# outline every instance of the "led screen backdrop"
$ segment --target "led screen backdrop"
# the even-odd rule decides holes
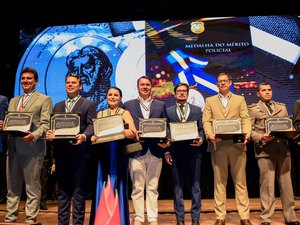
[[[123,92],[123,101],[137,97],[136,81],[138,77],[145,74],[151,77],[154,86],[153,91],[153,96],[166,102],[167,106],[174,104],[173,89],[178,82],[186,82],[192,85],[189,101],[203,108],[206,97],[217,93],[216,80],[217,73],[228,72],[233,76],[233,82],[232,91],[245,96],[248,104],[257,101],[256,88],[258,83],[265,80],[272,84],[274,92],[274,100],[286,103],[290,114],[295,100],[300,98],[300,71],[299,67],[300,45],[300,18],[296,16],[255,16],[251,17],[213,18],[205,18],[189,20],[143,21],[132,21],[56,26],[35,29],[32,33],[22,29],[20,36],[20,44],[23,49],[16,77],[15,96],[21,93],[19,73],[24,66],[31,66],[38,70],[40,78],[38,86],[39,91],[51,96],[54,103],[66,99],[64,79],[67,73],[72,72],[82,75],[83,83],[83,90],[82,95],[97,102],[99,110],[106,107],[105,94],[109,86],[119,86]]]
[[[18,75],[23,67],[28,66],[36,68],[39,74],[39,83],[37,89],[41,92],[46,94],[52,97],[54,103],[62,100],[66,98],[65,85],[65,75],[70,72],[78,74],[82,77],[83,88],[82,95],[98,103],[98,109],[105,108],[107,103],[105,97],[107,89],[111,86],[118,86],[123,89],[127,87],[129,91],[124,92],[124,98],[131,98],[132,86],[129,82],[135,82],[136,77],[141,74],[145,74],[145,62],[144,58],[145,48],[145,35],[144,22],[135,22],[105,23],[96,24],[72,25],[48,27],[43,30],[31,41],[22,58],[19,65],[17,74],[15,94],[17,95],[22,91],[19,85],[20,79]]]
[[[249,21],[247,17],[239,18],[213,19],[203,19],[200,21],[168,21],[164,22],[152,21],[147,22],[146,31],[147,36],[146,43],[146,60],[147,74],[154,77],[162,71],[163,75],[158,77],[164,77],[160,83],[171,83],[166,85],[165,92],[161,91],[156,91],[165,98],[173,100],[173,89],[168,93],[169,88],[180,82],[184,82],[188,83],[194,87],[190,95],[192,101],[203,108],[206,97],[217,93],[218,89],[216,85],[216,75],[222,72],[229,72],[236,82],[245,82],[250,83],[255,81],[254,64],[254,59],[252,49]]]

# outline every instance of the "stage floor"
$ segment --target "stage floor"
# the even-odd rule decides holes
[[[176,221],[175,216],[173,209],[173,200],[159,200],[159,214],[158,221],[160,225],[176,225]],[[47,202],[48,206],[48,211],[41,210],[38,216],[38,222],[44,225],[57,225],[57,201],[52,201],[50,200]],[[215,216],[213,208],[213,199],[203,199],[202,202],[202,210],[200,218],[200,225],[213,225],[215,221]],[[228,212],[226,220],[226,225],[240,225],[240,219],[237,212],[234,199],[227,199],[227,208]],[[260,220],[259,216],[260,212],[260,204],[258,198],[251,198],[250,201],[250,207],[251,213],[250,218],[254,225],[260,225]],[[273,217],[272,225],[285,225],[284,221],[280,199],[278,197],[276,200],[276,209],[275,213]],[[189,213],[190,201],[185,201],[186,209],[186,214],[185,225],[191,225],[191,219]],[[24,201],[22,201],[20,207],[20,215],[17,221],[19,224],[24,222],[25,218],[23,207],[24,207]],[[6,204],[0,204],[0,225],[3,221],[6,210]],[[90,213],[90,205],[92,201],[88,200],[85,221],[85,225],[89,225],[88,224]],[[300,200],[296,200],[296,207],[295,207],[298,218],[300,219]],[[132,214],[132,208],[131,201],[129,201],[130,207],[130,214]]]

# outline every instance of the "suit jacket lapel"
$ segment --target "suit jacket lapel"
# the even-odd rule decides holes
[[[35,91],[30,98],[28,102],[28,104],[26,104],[25,109],[25,111],[29,111],[29,110],[37,100],[40,94],[36,91]]]
[[[192,118],[192,116],[194,112],[194,107],[191,107],[191,104],[188,103],[187,106],[188,104],[189,110],[190,110],[189,115],[187,119],[187,121],[190,121]]]
[[[274,116],[278,114],[282,111],[282,110],[281,106],[280,108],[278,104],[274,104],[274,108],[273,112],[271,116]]]
[[[18,96],[15,102],[14,107],[14,111],[18,111],[18,104],[21,100],[21,96],[23,96],[22,95]]]
[[[181,122],[181,120],[177,112],[177,106],[175,105],[172,109],[171,113],[174,115],[170,115],[174,118],[175,122]]]
[[[84,100],[81,96],[80,98],[76,103],[72,109],[71,112],[76,112],[77,110],[82,104]]]
[[[226,108],[223,112],[225,113],[225,117],[227,117],[229,112],[230,112],[232,105],[233,107],[234,102],[234,98],[235,98],[233,94],[232,93],[230,99],[228,99],[228,103]]]
[[[142,113],[140,104],[138,99],[136,99],[134,103],[136,105],[134,107],[137,109],[138,115],[140,118],[144,118],[143,113]]]
[[[223,115],[225,119],[227,115],[226,112],[225,108],[223,106],[221,101],[217,95],[215,97],[215,101],[216,105],[219,109],[222,114],[223,114]]]
[[[150,107],[149,118],[151,118],[152,114],[155,109],[155,107],[153,103],[154,103],[154,100],[152,100]]]
[[[269,114],[267,109],[263,102],[260,101],[258,104],[259,106],[259,111],[260,115],[265,117],[269,117]]]

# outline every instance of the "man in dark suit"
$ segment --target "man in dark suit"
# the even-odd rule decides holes
[[[0,134],[0,181],[1,179],[0,186],[0,204],[2,204],[6,203],[6,175],[6,171],[5,167],[6,163],[5,164],[6,156],[6,149],[5,140],[7,139]],[[0,95],[0,127],[2,127],[8,107],[8,99],[6,96]]]
[[[251,138],[255,145],[255,155],[258,164],[260,175],[259,181],[260,189],[261,215],[260,213],[261,225],[271,225],[271,218],[275,210],[275,178],[277,178],[279,184],[282,207],[285,223],[288,225],[300,225],[295,212],[295,203],[291,177],[291,155],[287,139],[277,138],[266,133],[265,120],[271,117],[289,117],[288,112],[284,103],[276,102],[272,100],[272,89],[270,83],[262,82],[258,87],[257,96],[261,99],[257,102],[249,106],[249,113],[252,123],[252,127]]]
[[[148,222],[152,225],[157,225],[158,209],[158,190],[159,178],[161,173],[162,163],[162,158],[164,155],[164,149],[158,146],[158,140],[156,139],[147,138],[141,142],[142,146],[142,150],[129,155],[129,170],[132,182],[132,190],[131,197],[135,213],[134,216],[134,225],[142,225],[144,222],[144,192],[146,189],[146,205]],[[150,77],[142,76],[137,81],[137,85],[139,96],[137,99],[130,100],[124,103],[124,108],[130,112],[134,120],[135,126],[139,128],[139,118],[166,118],[166,107],[164,102],[152,98],[151,95],[152,86]]]
[[[38,82],[38,74],[35,69],[27,67],[21,71],[21,84],[24,91],[24,94],[11,99],[9,103],[8,111],[15,111],[32,112],[32,122],[31,127],[24,137],[9,136],[7,162],[7,212],[5,218],[5,222],[15,222],[18,217],[19,211],[19,205],[21,197],[23,181],[25,184],[26,199],[25,210],[26,215],[25,220],[26,223],[35,223],[39,212],[39,206],[41,194],[41,190],[40,175],[43,162],[46,151],[46,143],[43,138],[50,125],[50,117],[52,110],[52,101],[50,97],[40,93],[35,89]]]
[[[66,100],[56,103],[54,107],[54,113],[78,113],[80,117],[80,132],[76,136],[74,142],[66,139],[54,139],[54,146],[55,160],[58,188],[58,225],[69,225],[71,208],[71,202],[73,201],[72,213],[73,225],[83,225],[85,216],[85,185],[87,181],[87,173],[88,159],[90,155],[90,139],[94,132],[93,129],[93,118],[96,118],[96,103],[80,96],[80,92],[82,88],[82,84],[80,76],[71,73],[66,76],[66,91],[68,96]],[[54,138],[55,130],[49,130],[46,136],[50,139]]]
[[[172,145],[171,152],[165,152],[165,159],[168,164],[172,166],[172,171],[174,194],[174,206],[177,223],[177,225],[184,225],[184,219],[185,213],[184,204],[183,189],[185,178],[188,178],[191,192],[191,209],[192,225],[199,225],[201,208],[201,195],[200,184],[201,164],[202,152],[207,150],[200,147],[203,143],[204,139],[204,133],[202,127],[202,112],[200,107],[190,104],[187,102],[189,91],[189,85],[185,83],[180,83],[174,87],[174,92],[176,100],[176,104],[167,108],[167,114],[168,122],[180,122],[197,121],[198,131],[198,139],[173,142]]]

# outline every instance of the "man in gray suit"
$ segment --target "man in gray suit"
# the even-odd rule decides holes
[[[203,126],[206,137],[208,141],[208,147],[210,152],[214,175],[214,191],[215,211],[217,218],[215,225],[225,225],[226,209],[226,189],[229,167],[234,182],[237,207],[241,220],[241,225],[250,225],[252,224],[249,219],[250,214],[248,193],[246,181],[246,143],[250,140],[251,126],[251,122],[249,116],[246,102],[244,97],[231,93],[230,88],[232,81],[231,76],[225,73],[220,73],[217,78],[217,85],[219,90],[219,94],[207,98],[203,114]],[[246,134],[245,139],[243,143],[234,143],[233,140],[222,140],[215,137],[212,121],[215,119],[241,119],[241,124],[242,132]]]
[[[21,199],[23,181],[25,184],[26,199],[25,210],[26,215],[25,220],[26,223],[35,223],[39,212],[39,208],[41,192],[40,174],[45,154],[46,154],[46,143],[43,138],[50,125],[50,117],[52,110],[52,101],[50,97],[40,93],[36,90],[36,86],[38,83],[38,74],[36,70],[32,68],[26,67],[21,72],[21,83],[24,93],[21,95],[11,99],[9,103],[8,111],[16,111],[31,112],[33,118],[30,130],[22,137],[9,136],[7,162],[7,212],[4,221],[7,222],[14,222],[17,220],[19,212],[19,203]]]
[[[260,174],[259,182],[260,188],[260,192],[261,212],[260,216],[261,220],[261,225],[271,225],[271,218],[275,210],[275,177],[277,178],[279,185],[281,195],[281,199],[285,223],[288,225],[299,225],[300,223],[298,220],[294,209],[295,205],[294,196],[291,178],[291,155],[287,139],[277,138],[266,133],[265,120],[271,117],[288,117],[288,112],[284,103],[276,102],[272,100],[272,89],[270,83],[262,82],[258,87],[257,96],[261,99],[257,102],[249,106],[249,113],[252,123],[252,129],[251,138],[255,145],[255,156],[257,160]]]

